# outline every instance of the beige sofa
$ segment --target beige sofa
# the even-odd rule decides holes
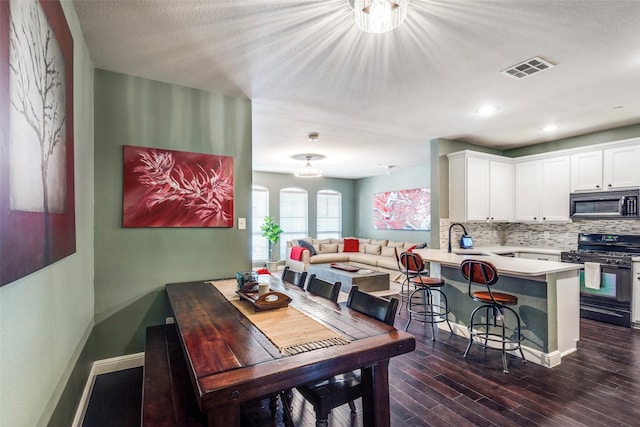
[[[307,271],[308,265],[341,262],[348,263],[357,267],[390,273],[390,280],[398,280],[401,276],[395,254],[396,247],[399,254],[418,244],[413,242],[381,240],[358,238],[345,238],[358,240],[358,252],[344,252],[344,239],[331,239],[319,240],[308,237],[303,239],[314,247],[317,255],[311,255],[309,250],[303,251],[302,260],[291,259],[291,250],[293,246],[299,246],[298,240],[287,241],[287,252],[286,265],[296,271]]]

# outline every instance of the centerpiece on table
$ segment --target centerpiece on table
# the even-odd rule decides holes
[[[276,243],[280,238],[281,234],[284,232],[278,223],[275,222],[273,218],[269,217],[265,217],[264,223],[261,225],[262,236],[267,238],[269,245],[269,259],[267,263],[267,267],[271,272],[275,272],[277,270],[278,260],[274,258],[274,248]]]

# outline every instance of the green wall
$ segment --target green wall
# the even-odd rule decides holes
[[[289,187],[302,188],[308,192],[308,224],[309,236],[317,237],[317,200],[316,195],[318,191],[329,189],[339,191],[342,195],[342,207],[343,211],[342,226],[342,236],[351,236],[355,234],[356,215],[355,203],[356,199],[355,190],[355,180],[323,177],[319,178],[299,178],[291,174],[260,172],[255,171],[253,175],[253,184],[263,186],[269,189],[269,202],[270,210],[269,215],[277,220],[280,214],[279,209],[280,204],[279,195],[280,190]],[[284,259],[285,254],[279,254],[278,259]],[[274,251],[279,250],[280,245],[276,245]]]
[[[230,277],[250,267],[249,231],[235,228],[122,228],[122,171],[123,145],[132,145],[231,156],[235,163],[235,217],[250,217],[251,159],[251,105],[250,101],[96,69],[95,83],[95,324],[90,343],[94,360],[143,351],[145,327],[164,322],[168,312],[164,288],[167,283]]]
[[[640,136],[640,124],[606,130],[568,138],[561,139],[514,149],[504,151],[503,155],[510,157],[518,157],[528,155],[538,154],[557,150],[568,149],[596,144],[617,141],[636,137]]]
[[[399,190],[403,190],[426,187],[431,187],[429,167],[426,163],[425,166],[392,168],[390,176],[386,173],[358,180],[356,185],[357,209],[356,231],[355,236],[359,237],[400,241],[423,242],[430,242],[430,231],[388,230],[378,230],[374,228],[373,211],[373,201],[375,193]]]
[[[72,1],[66,0],[61,2],[74,42],[73,86],[74,120],[74,156],[76,227],[76,252],[53,264],[0,288],[0,426],[41,426],[47,424],[72,374],[93,325],[94,303],[93,281],[94,277],[93,160],[93,68]],[[69,405],[74,410],[78,400],[73,400]],[[81,363],[85,371],[88,372],[87,365]]]

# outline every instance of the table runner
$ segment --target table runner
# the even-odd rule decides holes
[[[322,348],[348,344],[350,341],[293,307],[289,306],[285,308],[256,312],[253,306],[250,302],[243,300],[236,294],[237,288],[237,281],[232,279],[209,281],[229,302],[252,322],[279,350],[282,354],[293,355]]]

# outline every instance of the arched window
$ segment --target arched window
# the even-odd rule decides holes
[[[268,260],[269,253],[268,250],[268,242],[266,238],[262,236],[261,226],[264,222],[265,217],[269,216],[269,191],[266,187],[255,185],[252,188],[252,262],[263,262]]]
[[[341,200],[342,196],[340,192],[328,189],[318,191],[317,196],[317,239],[336,238],[342,238],[341,230],[342,220]]]
[[[293,239],[303,238],[308,236],[308,195],[306,190],[299,188],[284,188],[280,190],[280,225],[284,232],[281,236],[280,241],[280,258],[286,257],[286,241]]]

